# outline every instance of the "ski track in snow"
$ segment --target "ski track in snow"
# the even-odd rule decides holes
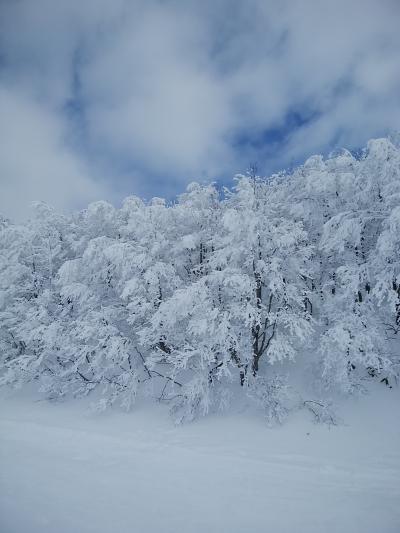
[[[95,417],[86,417],[76,404],[56,406],[9,398],[3,400],[0,416],[0,533],[123,533],[127,532],[154,533],[284,532],[317,533],[400,533],[400,427],[393,414],[377,417],[385,405],[372,408],[372,399],[356,406],[347,426],[330,429],[315,426],[307,420],[291,420],[282,428],[267,429],[259,418],[240,415],[216,416],[182,427],[173,427],[162,409],[144,407],[127,416],[116,412]],[[368,416],[376,417],[372,429],[367,427]]]

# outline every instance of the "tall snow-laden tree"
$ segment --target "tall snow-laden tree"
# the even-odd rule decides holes
[[[3,283],[2,294],[6,301],[3,307],[4,326],[8,337],[13,339],[12,345],[17,347],[18,357],[12,357],[10,352],[6,349],[6,373],[3,380],[18,384],[40,377],[50,371],[47,365],[45,354],[46,349],[45,332],[49,327],[54,327],[54,315],[58,302],[57,293],[54,284],[57,271],[71,252],[67,237],[68,220],[44,203],[34,204],[35,212],[34,218],[25,226],[16,226],[10,225],[3,229],[0,238],[10,245],[5,250],[5,262],[3,259]]]
[[[224,389],[227,382],[237,379],[243,386],[258,375],[260,362],[264,359],[268,365],[286,358],[294,359],[298,341],[304,340],[312,331],[309,313],[303,304],[308,290],[304,281],[308,276],[307,266],[310,250],[301,223],[294,223],[281,216],[273,200],[273,189],[260,180],[240,177],[235,191],[221,207],[223,213],[220,227],[208,244],[211,249],[204,264],[204,273],[199,279],[175,292],[171,298],[162,303],[152,319],[150,328],[145,330],[144,337],[148,342],[158,336],[166,341],[170,348],[167,361],[171,366],[174,380],[180,379],[186,384],[179,394],[177,404],[188,409],[187,416],[192,417],[197,408],[205,413],[213,403],[224,404],[227,393]]]
[[[241,316],[240,335],[245,340],[247,347],[243,354],[238,354],[239,365],[245,377],[249,371],[254,375],[258,373],[260,361],[263,357],[270,363],[287,358],[294,359],[296,341],[303,339],[311,333],[310,317],[303,303],[309,292],[305,281],[310,276],[308,262],[311,252],[302,223],[293,221],[286,218],[274,190],[274,186],[258,178],[240,177],[234,193],[226,202],[222,233],[216,248],[214,263],[223,273],[225,286],[231,283],[235,286],[235,294],[230,295],[236,308],[234,313]],[[237,275],[241,276],[241,282],[237,283]]]
[[[386,220],[399,200],[399,151],[387,140],[370,141],[362,157],[358,161],[346,151],[325,161],[319,158],[316,165],[307,163],[294,181],[298,186],[297,199],[300,211],[311,201],[315,206],[314,214],[306,215],[306,224],[310,237],[316,244],[320,267],[315,286],[321,296],[316,306],[322,326],[320,349],[323,380],[333,387],[338,385],[346,390],[358,388],[365,374],[385,376],[392,371],[392,362],[385,339],[383,326],[385,312],[382,306],[377,306],[377,280],[386,269],[384,265],[377,266],[377,258],[382,255],[377,248],[381,233],[386,224]],[[317,192],[325,187],[331,187],[325,199],[319,200]],[[323,217],[318,231],[318,214]],[[392,279],[391,275],[386,285],[392,287]],[[313,196],[311,189],[317,191]]]
[[[287,409],[287,399],[294,382],[292,375],[302,374],[310,385],[320,384],[320,389],[350,392],[361,389],[371,378],[392,385],[399,371],[400,299],[400,149],[388,139],[372,140],[359,158],[344,150],[325,158],[314,155],[290,175],[283,173],[264,180],[255,175],[239,176],[233,189],[220,194],[213,185],[192,184],[173,204],[156,197],[148,203],[130,196],[119,209],[106,202],[95,202],[82,211],[64,216],[42,203],[36,203],[34,218],[27,223],[18,225],[0,218],[0,382],[17,386],[33,381],[51,398],[91,394],[100,409],[115,404],[130,408],[138,394],[150,394],[158,400],[170,402],[177,420],[189,419],[227,405],[232,394],[251,395],[266,408],[268,420],[283,418]]]

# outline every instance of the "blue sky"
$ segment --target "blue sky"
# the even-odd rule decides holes
[[[248,0],[160,1],[146,0],[4,0],[0,7],[0,211],[14,218],[25,217],[32,200],[45,200],[63,211],[83,207],[91,200],[106,199],[117,204],[127,195],[175,197],[192,180],[228,182],[230,177],[256,162],[260,173],[265,175],[301,162],[313,153],[325,153],[340,147],[357,148],[370,139],[400,128],[400,2],[396,0]]]

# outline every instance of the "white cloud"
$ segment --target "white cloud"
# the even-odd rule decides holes
[[[58,158],[69,158],[72,175],[84,175],[88,187],[98,187],[86,175],[106,176],[116,194],[135,192],[159,194],[157,188],[172,192],[194,178],[241,171],[256,158],[262,171],[329,148],[335,142],[357,146],[370,137],[399,127],[400,91],[400,35],[398,28],[400,5],[397,0],[276,1],[256,0],[208,0],[203,2],[98,0],[20,0],[1,4],[3,12],[0,43],[3,58],[0,81],[32,103],[31,119],[53,124],[58,139],[67,132],[73,137],[79,127],[81,131],[79,156],[44,132],[42,155],[50,164],[36,156],[35,166],[57,167]],[[311,114],[314,118],[275,146],[235,145],[234,140],[240,137],[262,137],[263,131],[282,126],[291,111]],[[62,109],[71,98],[81,106],[78,125]],[[30,154],[28,138],[22,146],[19,135],[9,136],[8,143],[15,142],[20,153]],[[0,180],[4,181],[5,163],[0,161]],[[2,126],[2,136],[8,136],[7,126]],[[14,163],[15,175],[19,172],[19,163]],[[60,168],[58,172],[66,178],[66,171]],[[18,180],[30,180],[26,174]]]
[[[22,220],[28,216],[30,203],[35,200],[41,200],[53,205],[61,210],[82,207],[89,201],[103,198],[110,195],[110,191],[100,183],[92,179],[84,163],[68,149],[63,139],[62,126],[54,114],[49,112],[34,102],[19,94],[0,88],[0,139],[0,167],[1,171],[0,188],[0,213]]]
[[[82,73],[83,92],[87,105],[87,114],[91,137],[95,141],[104,143],[121,156],[127,154],[152,171],[162,172],[173,167],[177,173],[198,171],[207,159],[210,166],[224,158],[223,136],[231,120],[230,110],[223,87],[208,71],[206,66],[201,69],[194,58],[196,51],[188,51],[194,36],[184,37],[181,27],[187,25],[191,27],[186,17],[173,17],[164,8],[143,15],[139,25],[133,20],[131,24],[121,28],[120,33],[104,47],[100,44],[93,60]]]

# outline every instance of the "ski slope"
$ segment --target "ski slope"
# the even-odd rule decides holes
[[[0,532],[5,533],[240,533],[244,532],[259,533],[400,533],[400,440],[399,391],[381,388],[367,397],[349,401],[342,406],[343,425],[331,428],[314,425],[304,412],[293,415],[284,426],[270,429],[265,426],[261,417],[247,412],[211,416],[182,427],[174,427],[163,407],[138,405],[134,412],[127,414],[115,411],[99,415],[86,415],[81,401],[55,405],[20,396],[2,398],[0,419]]]

